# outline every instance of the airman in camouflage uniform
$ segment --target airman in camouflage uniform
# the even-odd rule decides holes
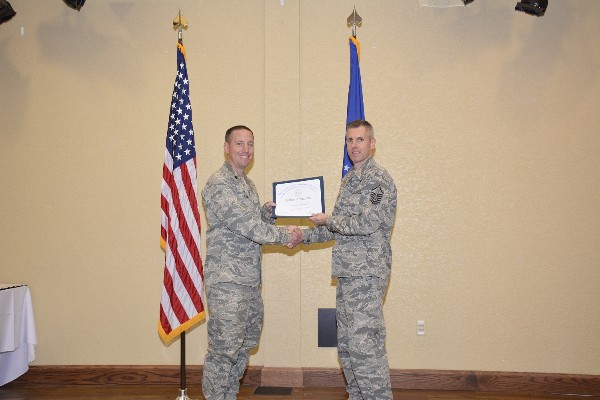
[[[397,191],[392,178],[386,170],[377,164],[370,154],[375,147],[375,140],[372,126],[366,121],[354,121],[348,125],[346,136],[348,154],[353,163],[353,167],[344,178],[331,216],[321,213],[313,215],[310,220],[319,226],[303,231],[303,243],[336,241],[332,251],[332,276],[338,279],[336,294],[336,315],[338,334],[338,354],[347,383],[346,387],[350,400],[380,400],[393,399],[385,343],[386,332],[383,311],[383,302],[390,275],[392,258],[390,239],[394,221],[397,202]]]
[[[234,126],[226,132],[224,148],[228,158],[224,165],[209,178],[202,194],[208,225],[207,234],[207,249],[204,267],[209,316],[208,323],[208,350],[205,358],[202,385],[204,396],[209,400],[231,400],[237,398],[240,382],[248,362],[250,350],[258,345],[263,319],[263,304],[260,292],[262,244],[270,243],[288,245],[296,244],[301,239],[290,233],[294,228],[276,227],[271,216],[272,202],[261,207],[255,184],[244,174],[253,157],[253,133],[246,126]]]

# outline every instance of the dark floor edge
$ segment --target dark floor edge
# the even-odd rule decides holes
[[[470,371],[440,370],[408,370],[392,369],[390,373],[393,388],[400,389],[452,390],[530,394],[592,395],[600,397],[600,375],[516,372]],[[14,386],[23,385],[125,385],[180,384],[180,366],[116,365],[77,365],[59,366],[47,365],[45,366],[31,366],[28,372],[8,385]],[[341,370],[333,368],[302,368],[302,382],[298,380],[298,368],[269,368],[270,374],[275,372],[278,377],[277,386],[302,387],[343,387],[345,383]],[[262,373],[263,368],[258,366],[249,366],[245,374],[241,384],[260,386],[276,386],[267,382],[263,382]],[[186,366],[186,381],[188,385],[195,385],[201,382],[203,366]]]

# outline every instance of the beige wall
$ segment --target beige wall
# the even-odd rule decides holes
[[[399,189],[399,205],[393,237],[394,265],[385,307],[391,368],[492,370],[600,374],[600,136],[600,2],[585,0],[551,1],[546,16],[537,18],[513,11],[516,0],[476,1],[469,7],[438,9],[420,7],[417,0],[190,1],[126,0],[88,1],[79,14],[57,1],[10,0],[18,15],[0,28],[0,118],[1,250],[0,282],[29,283],[33,297],[39,342],[35,364],[179,364],[179,343],[163,346],[156,332],[163,260],[159,245],[159,191],[168,108],[175,70],[176,35],[170,23],[180,7],[191,27],[185,33],[198,154],[200,188],[222,162],[223,131],[240,122],[254,128],[258,147],[251,175],[264,202],[270,199],[272,181],[319,175],[325,178],[327,210],[331,210],[338,190],[349,71],[346,19],[355,4],[365,23],[358,31],[366,115],[376,128],[377,159],[389,169]],[[250,363],[270,367],[338,367],[335,349],[317,347],[317,308],[335,306],[334,289],[329,275],[331,246],[323,245],[284,251],[272,246],[265,248],[263,290],[266,314],[261,346]],[[206,350],[206,324],[202,324],[188,334],[188,364],[201,364]],[[426,320],[426,336],[416,336],[417,319]]]

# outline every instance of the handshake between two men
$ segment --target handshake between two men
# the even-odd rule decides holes
[[[287,227],[287,229],[291,236],[291,240],[286,246],[291,249],[295,247],[303,241],[304,235],[303,230],[298,227],[299,226],[291,225]],[[323,213],[319,213],[313,214],[308,219],[316,225],[325,225],[327,221],[328,216]]]
[[[287,231],[290,235],[290,240],[285,246],[291,249],[295,247],[303,241],[304,235],[303,229],[302,229],[295,225],[287,225]],[[307,218],[314,224],[318,226],[321,225],[325,225],[327,221],[328,215],[324,213],[316,213]],[[276,203],[271,201],[266,203],[265,203],[264,207],[266,207],[269,213],[272,213]]]

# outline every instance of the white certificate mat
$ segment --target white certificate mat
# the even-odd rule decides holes
[[[276,182],[273,183],[273,200],[276,204],[273,215],[275,218],[282,217],[310,217],[312,214],[324,212],[324,190],[323,176],[315,177],[302,179]]]

